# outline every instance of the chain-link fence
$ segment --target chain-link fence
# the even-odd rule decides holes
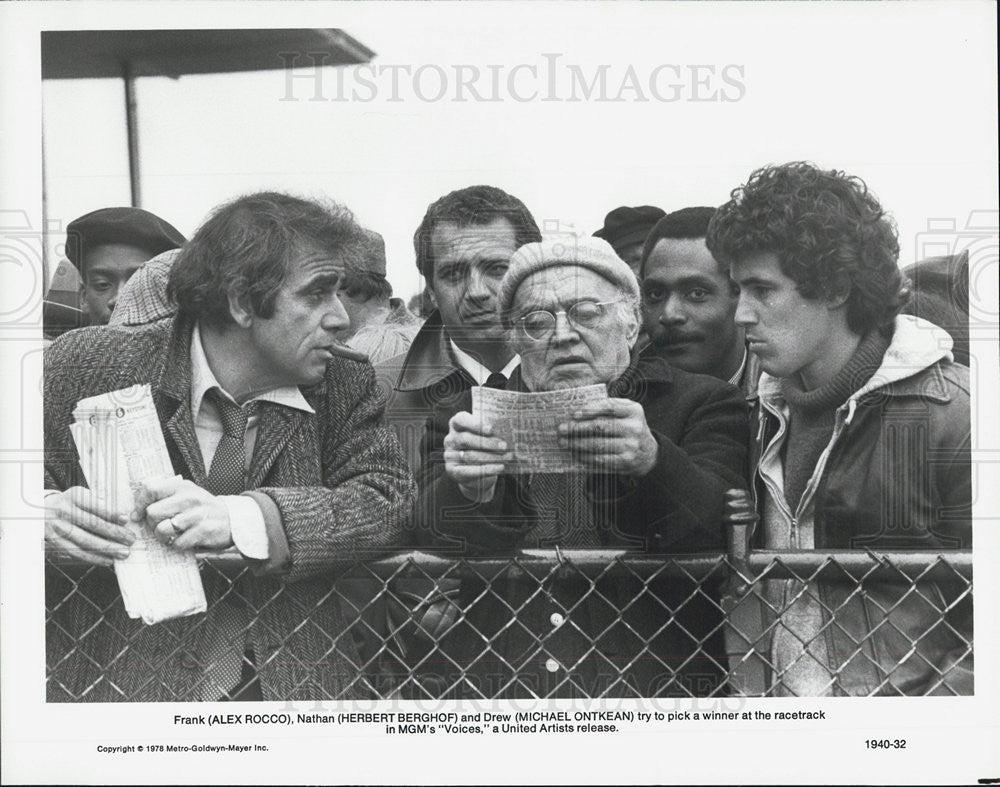
[[[358,564],[323,581],[320,591],[288,601],[289,589],[279,581],[251,575],[237,554],[206,557],[201,572],[211,604],[207,614],[151,626],[126,618],[111,570],[47,562],[47,677],[49,701],[137,701],[218,699],[216,653],[243,650],[244,671],[258,672],[264,699],[658,697],[971,694],[972,690],[972,553],[842,551],[781,553],[748,550],[746,526],[732,526],[727,554],[666,556],[607,550],[527,551],[499,559],[452,559],[413,551]],[[280,609],[280,627],[271,615]]]

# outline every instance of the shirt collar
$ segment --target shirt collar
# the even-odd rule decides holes
[[[741,363],[738,369],[732,377],[728,381],[730,384],[738,386],[740,385],[742,377],[746,368],[748,356],[748,351],[745,346]]]
[[[455,342],[449,338],[450,349],[457,364],[463,369],[481,386],[485,384],[492,372],[470,355],[459,348]],[[509,379],[513,371],[520,363],[520,357],[515,354],[508,364],[499,372]]]
[[[206,393],[213,387],[219,387],[229,399],[233,399],[217,380],[208,363],[201,338],[199,325],[195,324],[192,332],[190,352],[191,364],[191,413],[197,416]],[[315,412],[305,399],[297,386],[282,386],[252,397],[249,401],[267,401],[311,413]]]

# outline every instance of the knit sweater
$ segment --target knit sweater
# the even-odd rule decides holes
[[[782,379],[782,391],[789,408],[789,429],[784,448],[784,487],[786,500],[791,510],[795,511],[818,461],[832,434],[836,409],[848,399],[852,393],[866,384],[879,368],[891,338],[876,330],[864,337],[849,360],[834,377],[825,384],[810,391],[805,391],[795,377]]]

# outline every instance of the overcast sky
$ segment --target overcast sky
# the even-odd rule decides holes
[[[590,6],[572,15],[521,6],[402,19],[331,20],[378,54],[373,62],[382,72],[345,72],[340,88],[335,68],[324,69],[319,87],[310,68],[289,83],[287,72],[140,79],[137,87],[144,205],[190,235],[213,205],[244,192],[273,187],[340,200],[387,239],[390,282],[406,297],[422,286],[413,263],[412,234],[428,203],[449,190],[475,183],[495,183],[523,199],[546,227],[591,233],[607,211],[621,204],[654,204],[669,210],[696,204],[718,205],[757,165],[804,158],[862,176],[900,223],[903,265],[926,253],[928,221],[964,228],[971,210],[996,210],[995,74],[982,57],[993,30],[983,25],[983,5],[852,4]],[[65,223],[88,210],[129,201],[122,86],[119,80],[45,82],[43,89],[47,200],[50,221]],[[461,89],[458,74],[473,84]]]

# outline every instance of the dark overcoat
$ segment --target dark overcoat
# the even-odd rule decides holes
[[[438,652],[427,657],[422,670],[452,693],[467,696],[702,696],[716,690],[722,675],[721,613],[717,599],[721,570],[701,584],[683,576],[640,577],[622,569],[593,580],[570,568],[534,575],[511,571],[489,578],[490,571],[465,577],[459,598],[465,620],[437,643]],[[723,550],[724,491],[746,485],[746,403],[737,388],[717,379],[673,369],[656,356],[640,355],[622,377],[609,384],[610,395],[640,402],[658,447],[655,467],[641,480],[610,474],[591,474],[584,480],[595,532],[587,539],[592,547],[624,547],[659,556]],[[419,475],[419,541],[448,555],[501,556],[540,545],[539,510],[527,488],[529,476],[502,476],[490,503],[472,505],[444,472],[443,445],[450,412],[443,410],[428,425],[425,466]],[[524,388],[516,371],[510,386]],[[471,394],[466,394],[462,409],[471,409]]]

